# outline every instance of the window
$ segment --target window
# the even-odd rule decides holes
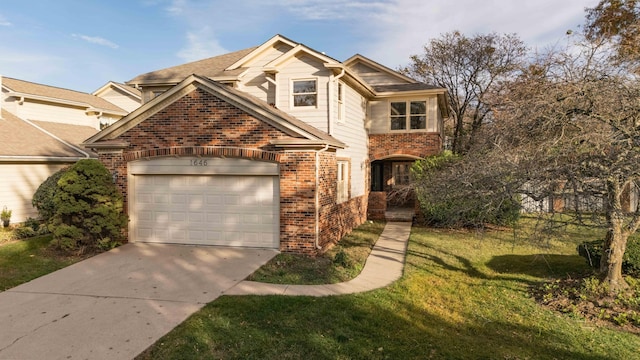
[[[344,95],[345,97],[343,83],[339,82],[338,81],[337,88],[337,100],[338,104],[337,111],[337,120],[343,123],[345,114],[344,113]]]
[[[410,168],[412,164],[411,162],[394,162],[392,165],[393,180],[394,186],[406,186],[410,184],[411,177],[410,174]]]
[[[337,163],[337,204],[348,200],[349,196],[349,161],[339,160]]]
[[[293,80],[293,103],[294,107],[300,107],[317,106],[317,84],[316,80]]]
[[[390,121],[390,130],[422,130],[426,129],[427,110],[426,101],[407,101],[405,102],[391,102]]]

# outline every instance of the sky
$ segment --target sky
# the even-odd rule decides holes
[[[0,9],[0,75],[43,84],[91,93],[110,81],[125,82],[140,74],[259,45],[278,33],[343,62],[357,52],[393,69],[409,64],[410,56],[422,53],[423,45],[445,33],[457,30],[469,36],[492,33],[518,35],[530,48],[541,50],[567,42],[567,30],[578,31],[585,18],[585,8],[596,6],[597,0],[281,0],[23,0],[4,1]]]

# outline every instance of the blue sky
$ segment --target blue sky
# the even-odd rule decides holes
[[[468,35],[480,33],[516,33],[530,47],[543,48],[563,43],[567,29],[577,30],[584,21],[584,8],[596,6],[597,0],[356,0],[103,0],[24,0],[20,1],[5,1],[0,9],[0,75],[91,93],[110,80],[124,82],[139,74],[187,62],[259,45],[277,33],[343,61],[357,52],[392,68],[408,64],[411,55],[420,53],[424,44],[446,32],[458,30]]]

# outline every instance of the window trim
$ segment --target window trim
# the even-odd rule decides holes
[[[387,122],[388,126],[388,130],[391,132],[428,132],[429,122],[429,99],[407,99],[403,100],[399,99],[397,100],[389,100],[388,111],[388,118]],[[424,128],[414,129],[411,128],[411,120],[412,116],[424,116]],[[405,112],[402,116],[394,115],[392,113],[393,106],[391,106],[395,103],[405,103]],[[424,113],[416,114],[411,114],[411,104],[416,102],[424,103]],[[400,117],[404,117],[404,128],[400,129],[392,129],[392,120],[402,118]]]
[[[348,201],[350,198],[350,159],[337,159],[336,180],[336,203],[342,203]]]
[[[336,91],[337,107],[337,111],[336,118],[339,123],[343,123],[346,121],[346,117],[345,110],[346,112],[345,103],[345,87],[343,82],[339,81],[337,83]]]
[[[318,108],[319,98],[319,82],[317,77],[315,78],[299,78],[291,79],[290,88],[290,96],[291,108],[304,109]],[[295,82],[301,82],[304,81],[315,81],[315,92],[299,93],[295,93]],[[295,105],[295,96],[299,95],[315,95],[315,105]]]

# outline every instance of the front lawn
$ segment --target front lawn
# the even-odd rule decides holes
[[[511,232],[493,232],[482,235],[470,232],[443,231],[414,227],[411,235],[404,277],[390,287],[361,294],[318,298],[275,296],[224,296],[209,304],[147,350],[138,359],[452,359],[637,359],[640,352],[640,337],[634,334],[595,325],[573,314],[563,315],[541,306],[532,295],[532,287],[549,280],[588,270],[584,259],[576,254],[575,246],[578,242],[600,235],[584,230],[575,231],[561,241],[540,241],[534,246],[523,240],[514,239]]]
[[[343,282],[354,278],[360,273],[367,258],[378,238],[384,229],[385,223],[369,221],[360,226],[344,237],[334,246],[325,253],[312,258],[303,255],[280,253],[250,276],[248,280],[263,282],[285,284],[326,284]]]
[[[6,240],[4,243],[0,243],[0,291],[3,291],[36,278],[67,266],[79,261],[89,256],[80,257],[62,254],[50,248],[50,244],[52,240],[52,235],[45,235],[23,240],[11,240],[10,231],[3,229],[3,235]]]

